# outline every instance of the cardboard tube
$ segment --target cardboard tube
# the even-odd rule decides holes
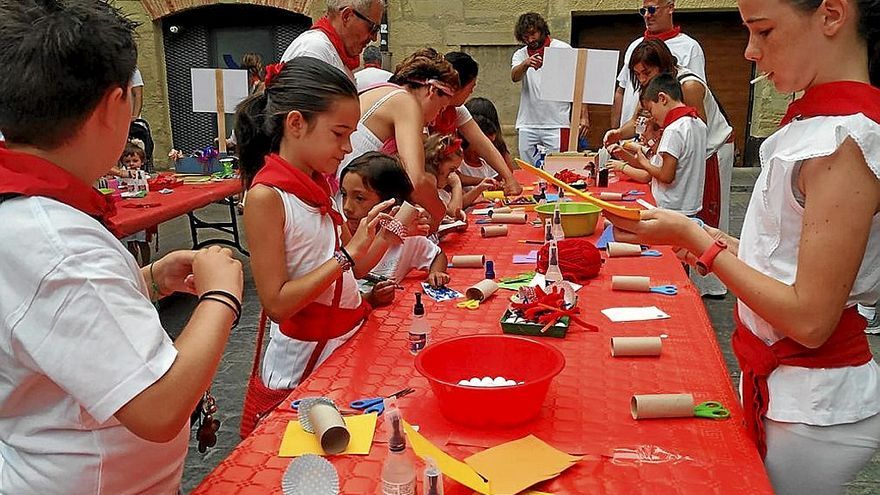
[[[415,219],[418,215],[418,209],[408,202],[404,201],[401,205],[395,217],[402,225],[406,226],[410,225]]]
[[[330,404],[324,403],[316,403],[309,408],[308,413],[310,422],[312,423],[315,434],[319,440],[322,448],[327,454],[338,454],[346,450],[350,440],[350,434],[340,413],[335,407]]]
[[[484,256],[480,255],[459,255],[452,257],[451,262],[452,267],[461,268],[481,268],[484,266],[485,260]]]
[[[488,298],[498,290],[499,286],[494,280],[486,279],[467,289],[465,294],[468,299],[482,301]]]
[[[482,237],[486,238],[508,236],[508,229],[507,225],[494,225],[492,226],[485,226],[481,227],[481,233]]]
[[[643,276],[612,276],[612,289],[615,290],[627,291],[650,292],[650,278]]]
[[[630,356],[660,356],[662,347],[662,339],[659,337],[611,337],[611,353],[613,357]]]
[[[640,256],[642,252],[641,246],[637,244],[633,244],[617,242],[608,242],[607,247],[607,253],[611,258],[617,257]]]
[[[622,143],[622,147],[626,150],[632,153],[637,153],[637,151],[641,150],[643,154],[648,154],[650,150],[646,147],[639,143],[634,141],[627,141]]]
[[[488,200],[502,199],[506,198],[505,197],[504,191],[483,191],[483,197]]]
[[[501,213],[512,213],[513,209],[511,207],[505,206],[503,207],[499,207],[491,209],[490,210],[490,215]]]
[[[623,194],[615,192],[599,192],[599,199],[610,201],[619,201],[623,199]]]
[[[634,419],[673,418],[694,417],[694,400],[692,394],[657,394],[655,395],[634,395],[631,400],[631,413]]]
[[[527,221],[527,213],[501,213],[492,215],[491,220],[492,223],[525,224]]]

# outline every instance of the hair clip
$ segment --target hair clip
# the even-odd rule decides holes
[[[265,72],[264,85],[267,89],[272,85],[275,79],[285,67],[284,61],[279,63],[272,64],[265,66]]]

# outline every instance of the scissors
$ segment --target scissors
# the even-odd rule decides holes
[[[716,401],[706,401],[694,407],[694,416],[699,417],[713,419],[726,419],[730,417],[730,411],[727,409],[720,403]]]
[[[388,396],[384,397],[367,398],[356,400],[350,403],[350,407],[361,411],[365,414],[376,413],[380,416],[384,411],[385,407],[384,402],[385,399],[394,397],[399,398],[412,393],[416,390],[412,387],[408,387]]]
[[[650,287],[648,292],[651,292],[666,295],[676,295],[678,291],[677,286],[673,285],[662,285],[660,286]]]
[[[468,299],[470,300],[463,301],[456,304],[457,309],[458,308],[472,310],[478,310],[480,305],[480,301],[475,299]]]
[[[625,196],[639,196],[646,195],[644,191],[635,190],[631,190],[624,193],[622,194]]]
[[[641,256],[650,257],[661,257],[662,255],[658,250],[654,250],[648,249],[650,250],[644,250],[641,252]]]

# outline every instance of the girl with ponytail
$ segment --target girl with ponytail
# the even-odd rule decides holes
[[[382,201],[370,210],[351,235],[331,197],[325,175],[334,174],[342,158],[351,151],[349,137],[357,125],[360,114],[355,86],[343,72],[316,58],[302,57],[268,67],[264,92],[247,98],[237,109],[235,131],[238,138],[243,181],[249,192],[243,217],[248,236],[254,280],[265,315],[271,320],[270,340],[262,366],[262,387],[252,379],[249,385],[243,422],[252,425],[256,418],[268,411],[248,406],[248,400],[262,405],[261,409],[275,407],[266,398],[252,399],[257,394],[267,395],[266,388],[279,392],[293,388],[359,329],[370,308],[360,297],[356,279],[368,273],[390,247],[399,244],[406,230],[414,234],[419,226],[402,226],[386,213],[395,200]],[[284,398],[284,391],[273,396]]]
[[[880,27],[880,0],[738,0],[739,9],[751,36],[745,53],[782,93],[805,91],[789,108],[778,131],[761,145],[761,167],[739,240],[713,228],[704,228],[681,215],[659,209],[643,212],[640,222],[610,216],[616,227],[615,238],[627,242],[671,245],[702,274],[714,272],[738,298],[733,348],[742,370],[741,387],[745,423],[764,461],[776,494],[841,494],[880,447],[880,369],[872,356],[864,331],[866,323],[856,310],[857,303],[873,304],[880,296],[880,67],[878,63],[878,31]]]

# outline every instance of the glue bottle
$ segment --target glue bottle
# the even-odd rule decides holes
[[[385,418],[389,433],[389,452],[384,462],[381,475],[382,487],[382,495],[415,495],[416,479],[416,472],[413,464],[406,454],[406,442],[403,432],[403,426],[399,410],[394,404],[394,400],[386,400]]]
[[[560,209],[559,202],[557,202],[553,213],[552,222],[552,231],[553,237],[556,241],[563,240],[565,237],[563,228],[561,224],[561,213]]]
[[[555,239],[550,241],[548,249],[548,266],[545,275],[545,280],[547,285],[551,285],[557,282],[563,281],[563,277],[559,265],[558,247]]]
[[[543,169],[547,151],[546,147],[540,145],[536,145],[536,153],[535,168]]]
[[[415,293],[416,301],[413,310],[413,316],[409,331],[409,344],[411,354],[415,355],[425,348],[428,342],[428,336],[430,329],[429,323],[425,318],[425,309],[422,303],[421,297],[422,293]]]
[[[429,457],[425,459],[426,467],[424,471],[423,486],[423,495],[443,495],[444,491],[442,474],[431,457]]]

